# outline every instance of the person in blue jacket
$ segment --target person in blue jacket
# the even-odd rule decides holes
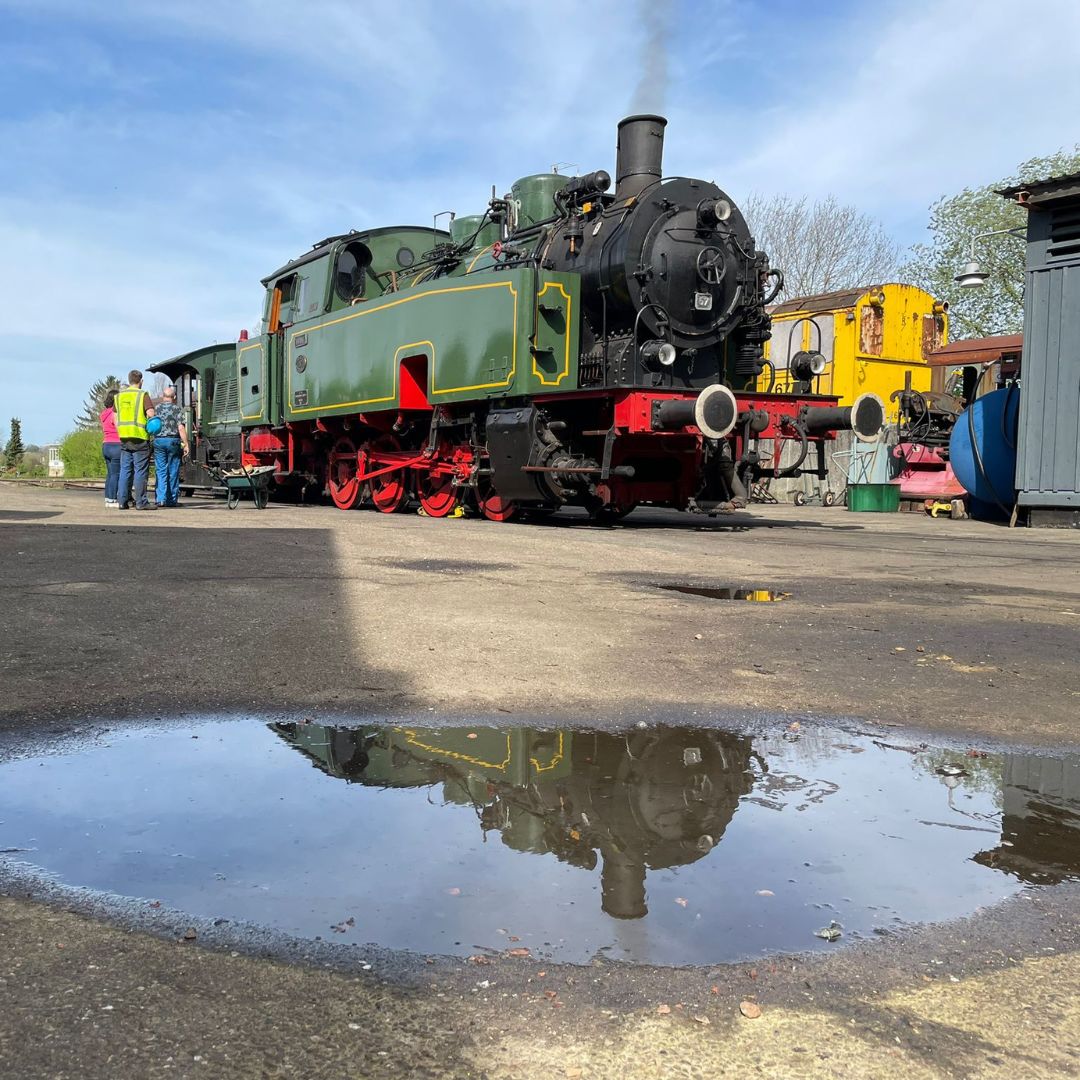
[[[156,504],[158,508],[179,506],[181,460],[189,454],[187,430],[183,420],[183,414],[176,402],[176,391],[172,385],[164,389],[162,402],[155,408],[154,417],[161,422],[160,430],[154,435],[154,456],[156,476]]]

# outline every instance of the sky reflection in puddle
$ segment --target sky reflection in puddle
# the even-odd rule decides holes
[[[500,728],[335,727],[220,719],[189,726],[115,733],[80,751],[0,764],[0,862],[38,867],[64,884],[146,899],[199,916],[264,925],[297,936],[458,955],[525,947],[535,956],[581,963],[598,954],[626,961],[675,964],[712,963],[785,951],[836,948],[813,934],[834,920],[843,926],[841,943],[915,922],[951,919],[1011,895],[1027,883],[1050,884],[1080,874],[1080,760],[1007,753],[979,757],[816,727],[750,736],[713,728],[659,727],[622,733]]]

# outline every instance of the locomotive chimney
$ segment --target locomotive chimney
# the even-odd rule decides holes
[[[634,115],[623,119],[618,126],[615,198],[621,201],[636,197],[646,188],[661,178],[664,132],[667,122],[665,118],[657,115]]]

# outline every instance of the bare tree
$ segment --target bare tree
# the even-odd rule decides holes
[[[172,380],[167,377],[164,373],[156,372],[151,374],[149,381],[148,391],[155,402],[160,401],[162,398],[166,387],[173,385]]]
[[[772,197],[753,192],[741,207],[759,248],[768,253],[771,265],[784,271],[785,279],[784,297],[791,298],[884,283],[896,273],[900,249],[876,220],[852,206],[841,205],[831,196],[809,204],[808,199],[782,195]]]

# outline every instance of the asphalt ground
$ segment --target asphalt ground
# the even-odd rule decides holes
[[[598,727],[667,719],[873,723],[976,748],[1018,743],[1048,751],[1080,745],[1080,538],[1075,534],[807,507],[764,507],[711,520],[641,510],[616,527],[593,527],[572,513],[529,526],[272,504],[265,512],[197,498],[178,511],[105,511],[99,493],[0,488],[0,752],[17,752],[75,732],[163,717],[241,712],[312,717],[422,716],[427,724],[469,715]],[[0,1076],[100,1077],[120,1075],[586,1077],[716,1076],[1061,1076],[1080,1072],[1080,900],[1073,885],[1023,896],[966,920],[811,959],[798,957],[714,969],[557,968],[504,959],[489,967],[392,961],[369,972],[330,969],[319,955],[283,957],[190,942],[95,913],[91,904],[0,896]],[[661,590],[661,584],[774,588],[791,593],[781,604],[730,603]],[[737,1003],[750,995],[762,1005],[760,1019],[742,1018]]]

